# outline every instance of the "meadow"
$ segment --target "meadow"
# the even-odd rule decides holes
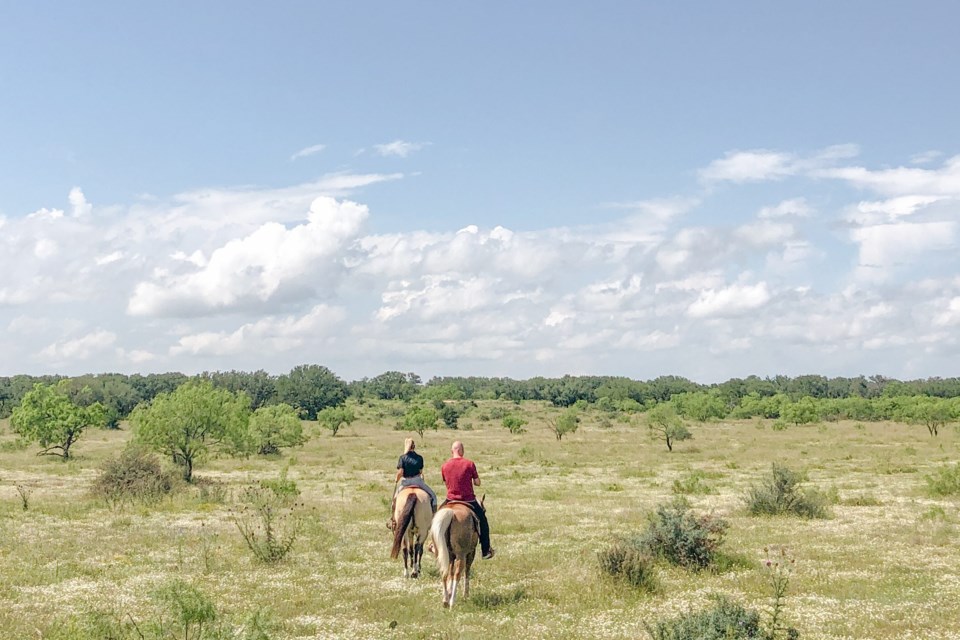
[[[763,562],[772,548],[795,560],[782,618],[806,639],[960,639],[960,500],[928,496],[925,477],[959,457],[960,437],[953,427],[932,438],[923,426],[846,421],[773,429],[771,421],[753,420],[690,424],[694,439],[676,443],[672,452],[650,436],[639,415],[608,416],[590,408],[578,431],[558,441],[546,426],[560,411],[543,403],[482,401],[460,419],[460,430],[429,431],[417,445],[427,464],[426,480],[443,494],[439,471],[453,439],[461,439],[480,470],[497,558],[475,563],[471,597],[450,610],[441,608],[438,577],[431,556],[425,557],[426,574],[418,580],[403,579],[401,562],[389,559],[390,533],[385,528],[396,462],[406,433],[395,431],[397,407],[385,402],[357,407],[358,420],[334,437],[309,423],[309,443],[276,456],[209,460],[195,469],[198,482],[155,504],[109,504],[89,491],[103,461],[118,454],[130,439],[129,430],[91,430],[76,444],[73,461],[36,456],[36,447],[19,448],[5,420],[0,425],[0,638],[70,639],[88,637],[111,624],[143,627],[158,620],[176,626],[157,594],[176,581],[196,588],[212,602],[221,626],[242,638],[644,638],[645,624],[708,606],[715,593],[764,611],[770,604],[769,572]],[[640,532],[656,506],[675,498],[675,486],[694,483],[699,491],[687,497],[698,512],[713,513],[730,522],[724,547],[731,560],[719,569],[695,572],[658,564],[660,591],[646,594],[599,572],[597,554],[619,536]],[[277,478],[283,469],[299,489],[304,525],[288,557],[273,565],[256,561],[231,519],[243,489],[260,480]],[[742,499],[751,485],[769,474],[774,461],[807,474],[808,484],[831,496],[829,519],[748,516]],[[504,410],[522,413],[529,422],[526,434],[511,435],[495,416]]]

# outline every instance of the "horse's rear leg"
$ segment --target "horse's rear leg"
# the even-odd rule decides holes
[[[464,576],[463,598],[469,598],[470,578],[470,570],[471,566],[468,562],[465,567]]]
[[[450,597],[449,600],[449,606],[453,608],[456,595],[457,587],[462,575],[463,560],[458,558],[454,561],[453,568],[453,573]]]
[[[408,560],[413,560],[410,557],[410,550],[405,542],[403,547],[404,569],[404,577],[409,577],[408,566]]]
[[[414,543],[412,569],[412,577],[417,578],[419,577],[421,566],[421,560],[423,553],[423,543],[418,541]]]

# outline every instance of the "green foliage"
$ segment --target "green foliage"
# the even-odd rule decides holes
[[[826,518],[828,513],[826,496],[816,491],[800,489],[799,484],[805,479],[803,475],[773,462],[771,476],[750,488],[745,500],[748,511],[751,515],[778,515],[783,514],[794,515],[806,518]]]
[[[960,464],[954,464],[941,466],[933,473],[926,478],[928,491],[930,495],[939,497],[960,495]]]
[[[43,448],[40,455],[57,455],[66,460],[70,458],[71,447],[89,426],[106,426],[107,416],[104,407],[96,402],[88,406],[82,407],[71,401],[66,392],[66,386],[62,383],[55,386],[38,383],[31,390],[25,394],[19,406],[14,409],[10,422],[13,431],[28,441],[37,441]]]
[[[301,420],[296,409],[286,404],[278,404],[259,407],[250,417],[248,436],[250,440],[250,448],[261,455],[277,454],[281,448],[286,448],[303,445],[306,440]]]
[[[291,370],[289,374],[280,376],[276,382],[276,397],[279,402],[288,404],[298,409],[302,417],[308,420],[316,420],[318,412],[325,408],[342,405],[347,398],[347,385],[328,368],[318,365],[299,365]]]
[[[182,580],[177,579],[159,588],[154,595],[154,599],[172,615],[176,629],[175,637],[182,638],[186,640],[199,640],[211,637],[212,628],[218,617],[216,608],[212,600],[198,588]]]
[[[176,487],[176,478],[170,473],[163,470],[157,456],[139,447],[127,447],[118,457],[112,458],[103,463],[98,476],[91,486],[91,491],[94,496],[104,499],[110,504],[121,504],[127,502],[149,503],[154,502],[173,492]]]
[[[696,392],[692,393],[684,393],[673,396],[671,402],[682,417],[702,423],[712,419],[719,419],[725,417],[727,413],[727,408],[725,402],[720,396],[712,392]]]
[[[410,408],[404,416],[400,426],[402,430],[417,432],[422,439],[426,430],[436,430],[438,427],[437,423],[439,419],[437,412],[433,408],[419,405]]]
[[[601,572],[624,581],[632,586],[648,592],[654,592],[659,590],[659,583],[654,566],[654,560],[642,551],[634,544],[625,540],[618,540],[609,547],[598,552],[598,561]]]
[[[726,521],[711,515],[699,515],[692,512],[686,500],[679,498],[669,503],[658,505],[656,513],[651,516],[646,530],[639,536],[638,543],[641,549],[652,556],[663,558],[671,563],[689,569],[700,570],[710,566],[723,542],[728,525]]]
[[[317,421],[323,427],[331,431],[331,436],[336,436],[340,429],[351,424],[356,420],[356,416],[351,408],[346,406],[340,406],[338,407],[328,407],[320,411],[317,415]]]
[[[817,401],[813,398],[808,396],[799,399],[798,401],[785,404],[781,409],[780,416],[784,421],[798,425],[816,423],[819,419],[819,414]]]
[[[757,611],[748,609],[721,596],[716,596],[712,607],[701,611],[687,613],[666,621],[657,622],[652,626],[647,625],[647,631],[654,640],[767,640],[771,637],[762,629],[760,615]]]
[[[692,435],[671,404],[661,402],[647,412],[646,419],[650,432],[655,438],[664,440],[669,451],[673,450],[673,444],[677,441],[692,439]]]
[[[191,380],[170,393],[161,393],[148,405],[138,405],[130,419],[135,435],[135,441],[171,457],[183,470],[183,478],[190,483],[195,464],[203,460],[215,450],[233,453],[249,451],[250,443],[249,420],[249,400],[245,394],[235,394],[221,388],[215,388],[209,380]]]
[[[520,416],[515,414],[508,414],[502,418],[502,426],[507,429],[508,429],[511,434],[519,435],[525,432],[524,426],[529,423],[527,420]]]
[[[716,492],[705,482],[706,475],[701,471],[695,470],[683,477],[675,479],[672,486],[673,493],[680,495],[704,495]]]
[[[561,414],[558,418],[552,421],[548,421],[548,426],[555,436],[558,441],[562,440],[563,436],[577,431],[580,422],[580,418],[576,409],[568,409]]]
[[[921,396],[915,396],[901,400],[899,418],[911,424],[923,424],[927,429],[931,436],[937,436],[940,430],[949,423],[957,419],[952,402],[943,399]]]

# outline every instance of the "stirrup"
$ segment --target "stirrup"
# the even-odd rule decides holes
[[[482,555],[483,559],[491,559],[493,558],[495,554],[495,550],[491,547],[488,551],[488,552]]]

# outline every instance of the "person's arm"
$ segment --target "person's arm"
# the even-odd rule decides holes
[[[472,477],[473,485],[476,486],[480,486],[481,482],[475,465],[474,464],[472,471]]]
[[[395,483],[400,481],[402,479],[403,475],[402,469],[398,469],[396,473],[395,479]]]

